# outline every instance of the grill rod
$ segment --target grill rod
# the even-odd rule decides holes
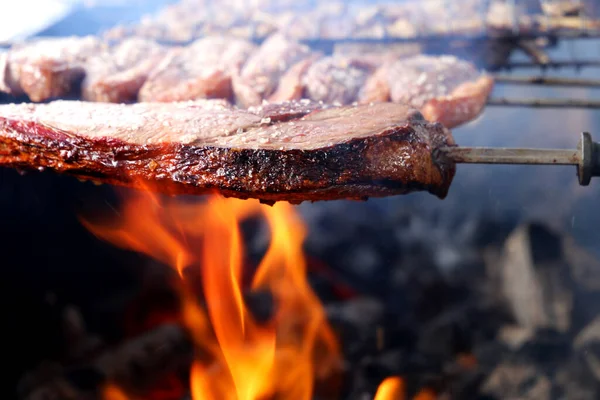
[[[554,86],[560,86],[583,87],[585,88],[600,87],[600,79],[589,79],[567,78],[540,76],[509,76],[497,75],[493,77],[496,83],[520,85],[531,85]]]
[[[543,98],[528,99],[514,98],[489,98],[486,104],[489,106],[523,107],[538,108],[566,108],[571,109],[575,108],[588,109],[600,109],[600,100],[563,99]]]
[[[576,165],[580,185],[585,186],[589,185],[591,178],[600,176],[600,143],[593,141],[590,133],[584,132],[581,136],[577,149],[545,149],[523,148],[498,148],[450,146],[439,149],[440,155],[456,163],[485,164],[506,164],[529,165]]]
[[[591,68],[600,67],[600,60],[592,59],[586,60],[570,60],[552,61],[542,64],[538,62],[527,61],[519,62],[512,62],[492,66],[492,70],[508,70],[524,68],[525,69],[529,68],[538,69],[550,69],[573,68],[577,69],[586,68]]]

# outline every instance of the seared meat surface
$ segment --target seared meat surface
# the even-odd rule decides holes
[[[43,104],[0,105],[0,165],[24,169],[47,169],[115,185],[146,188],[172,194],[202,194],[212,192],[243,198],[257,198],[268,203],[281,200],[294,202],[341,199],[360,199],[401,194],[423,190],[443,198],[447,195],[456,167],[448,161],[435,159],[434,150],[454,143],[450,132],[440,124],[427,122],[418,111],[404,105],[389,103],[336,107],[306,101],[266,105],[246,110],[237,109],[220,100],[204,100],[195,102],[118,104],[62,101]]]

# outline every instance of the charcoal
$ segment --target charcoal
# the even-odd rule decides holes
[[[557,387],[558,397],[567,399],[582,400],[594,400],[599,398],[600,394],[600,382],[594,374],[593,369],[586,359],[585,352],[580,352],[572,355],[569,360],[562,364],[554,376],[554,382]]]
[[[493,396],[498,399],[529,399],[542,400],[551,399],[551,392],[552,386],[549,378],[536,368],[535,364],[506,361],[497,366],[490,374],[483,385],[482,392],[487,395]]]
[[[372,298],[360,298],[340,303],[331,304],[327,306],[326,311],[328,319],[338,334],[339,339],[341,340],[344,351],[345,357],[355,361],[365,356],[374,352],[379,352],[385,344],[382,336],[384,327],[384,304],[377,300]]]
[[[499,333],[499,340],[506,346],[510,349],[514,351],[521,349],[525,343],[531,340],[535,334],[534,330],[530,328],[516,325],[510,325],[502,328]]]
[[[597,317],[574,338],[573,345],[574,349],[579,352],[584,363],[588,366],[590,371],[600,383],[600,317]]]
[[[522,326],[534,329],[547,328],[553,328],[565,333],[571,327],[571,314],[573,299],[574,284],[571,277],[569,266],[562,251],[562,237],[542,225],[533,223],[520,226],[511,235],[505,243],[501,261],[498,266],[501,270],[502,290],[506,301],[516,321]]]
[[[386,289],[392,264],[400,258],[400,250],[393,238],[393,225],[386,221],[386,216],[383,209],[379,208],[376,202],[372,205],[367,202],[368,212],[364,211],[365,204],[347,201],[342,201],[335,204],[314,207],[300,206],[300,210],[307,223],[311,228],[311,233],[307,238],[305,245],[307,252],[317,258],[334,271],[345,277],[349,284],[364,293],[376,296],[380,296]]]
[[[583,357],[586,363],[596,380],[600,380],[600,343],[595,343],[588,345],[583,353]]]
[[[564,253],[568,260],[571,266],[573,279],[581,290],[593,294],[600,293],[600,259],[581,246],[571,237],[564,237],[563,246]],[[596,316],[597,312],[592,315]]]
[[[422,329],[419,336],[418,348],[421,353],[433,357],[441,359],[452,359],[454,354],[470,352],[473,340],[471,328],[473,324],[469,317],[469,311],[463,307],[458,307],[440,316]]]
[[[531,340],[526,342],[519,352],[520,355],[534,362],[546,371],[552,372],[567,359],[571,351],[570,338],[561,332],[551,329],[537,330],[535,337]]]
[[[63,373],[63,368],[57,363],[43,362],[34,369],[22,376],[16,388],[16,394],[18,394],[19,398],[25,398],[31,393],[35,391],[38,387],[43,386],[58,379]]]
[[[486,217],[476,218],[473,223],[475,225],[471,236],[473,245],[477,248],[481,248],[492,245],[501,245],[517,226],[518,217],[511,215],[504,215],[502,219]]]
[[[383,322],[384,312],[384,305],[379,301],[377,299],[364,297],[355,299],[338,304],[332,304],[327,307],[327,314],[329,319],[339,320],[343,320],[353,324],[358,327],[365,328],[376,326]]]
[[[92,393],[99,387],[100,387],[106,383],[106,376],[100,371],[98,369],[91,366],[82,366],[66,371],[65,374],[66,380],[72,384],[77,390],[84,392]]]
[[[469,399],[486,400],[480,394],[481,387],[485,380],[486,374],[481,371],[476,370],[474,371],[467,371],[460,375],[455,381],[451,382],[445,392],[451,399]]]
[[[379,355],[365,357],[362,361],[361,365],[365,374],[370,381],[380,382],[387,377],[402,374],[406,372],[407,364],[407,355],[404,351],[398,350],[391,350]]]
[[[577,332],[586,327],[596,316],[600,314],[600,259],[591,254],[585,249],[580,246],[571,238],[567,237],[564,241],[563,247],[571,268],[571,272],[576,285],[576,290],[574,294],[572,325],[572,331]]]
[[[574,339],[573,344],[575,349],[582,349],[589,345],[597,342],[600,343],[600,317],[597,317],[592,321],[583,329],[582,329]]]

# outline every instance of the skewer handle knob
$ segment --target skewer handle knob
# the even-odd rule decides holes
[[[578,148],[581,158],[577,169],[578,177],[580,185],[585,186],[589,185],[591,178],[600,176],[600,144],[593,141],[589,132],[583,132],[581,138]]]

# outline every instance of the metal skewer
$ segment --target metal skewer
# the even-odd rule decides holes
[[[592,177],[600,176],[600,143],[594,142],[589,132],[583,132],[577,150],[514,148],[495,148],[463,147],[455,146],[439,149],[443,156],[457,163],[492,164],[550,165],[576,165],[579,182],[583,187],[589,185]]]

